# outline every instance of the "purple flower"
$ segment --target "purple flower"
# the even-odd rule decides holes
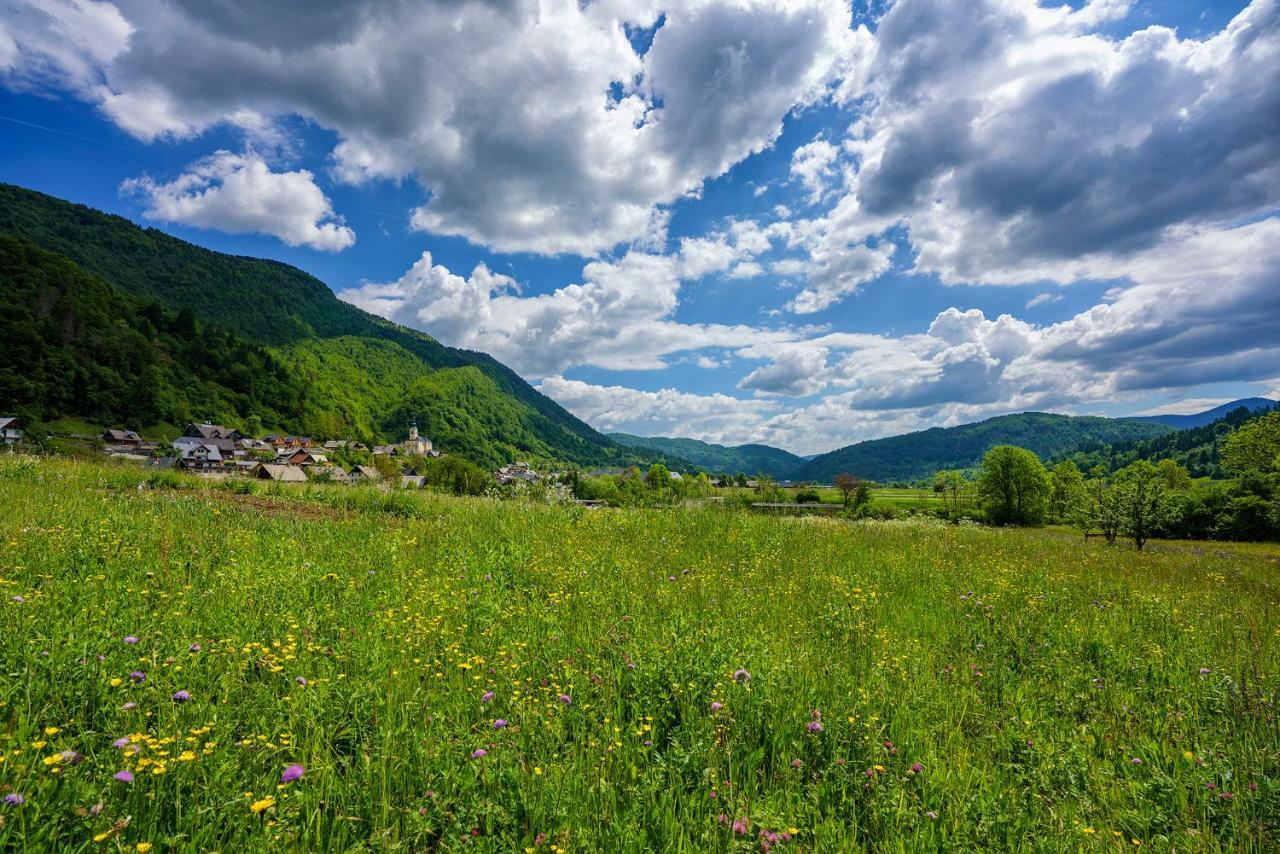
[[[188,652],[193,654],[201,652],[202,647],[198,642],[193,642],[188,648]]]
[[[26,601],[24,597],[20,595],[16,595],[12,596],[13,603],[21,604]]]
[[[487,751],[483,748],[477,748],[471,755],[471,759],[479,759],[487,756]]]
[[[806,727],[808,732],[813,733],[819,733],[823,731],[823,727],[820,721],[815,719],[809,722]]]
[[[1207,667],[1202,667],[1199,671],[1200,675],[1208,675],[1211,671],[1211,669]]]
[[[798,769],[802,767],[803,763],[799,758],[794,758],[791,762],[791,767]]]
[[[752,677],[750,673],[745,669],[740,668],[734,672],[733,677],[734,681],[741,683],[749,682]]]
[[[739,835],[746,834],[749,827],[748,820],[744,817],[735,820],[732,824],[731,828],[734,833]]]
[[[493,699],[495,695],[494,691],[491,690],[484,693],[480,699],[482,703],[488,703]]]
[[[121,706],[121,710],[126,711],[131,710],[137,706],[136,702],[130,701],[125,703]]]
[[[1133,757],[1130,762],[1135,765],[1139,765],[1143,764],[1143,760],[1138,757]]]
[[[562,703],[566,705],[572,705],[572,698],[567,694],[561,694],[558,699]]]
[[[134,782],[134,776],[129,770],[121,770],[113,775],[113,779],[125,783],[130,783]]]
[[[132,635],[128,635],[123,638],[123,642],[127,644],[132,645],[137,644],[139,641],[138,637]]]
[[[926,816],[932,820],[937,821],[938,815],[935,811],[931,810],[926,812]]]
[[[719,702],[712,702],[710,706],[712,712],[717,712],[723,708],[723,704]]]
[[[139,684],[145,682],[147,675],[144,671],[133,671],[130,675],[130,679],[134,682]]]
[[[280,780],[282,784],[286,784],[291,783],[303,777],[305,772],[304,766],[300,764],[291,764],[283,770]]]
[[[915,774],[919,774],[923,771],[923,767],[921,763],[917,762],[911,766],[911,772]]]
[[[7,794],[4,798],[4,803],[11,805],[20,805],[25,803],[25,798],[19,793],[14,792]]]
[[[299,676],[295,678],[295,682],[302,687],[306,687],[308,684],[307,680],[301,676]]]
[[[499,718],[493,722],[493,727],[495,730],[504,728],[508,726],[508,720]]]
[[[130,744],[130,739],[127,737],[122,737],[117,739],[112,743],[113,747],[118,749],[122,749],[126,747]]]
[[[174,702],[182,703],[190,700],[190,695],[188,691],[184,690],[180,690],[171,695]]]

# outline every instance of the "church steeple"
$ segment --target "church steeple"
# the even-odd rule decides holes
[[[416,416],[411,419],[408,437],[410,441],[414,441],[418,439],[418,428],[416,422]]]

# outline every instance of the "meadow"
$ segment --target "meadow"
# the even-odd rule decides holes
[[[1274,547],[1174,543],[1143,553],[1053,531],[1002,529],[928,521],[861,522],[763,517],[726,509],[604,510],[344,488],[201,487],[181,478],[149,478],[141,470],[0,456],[0,849],[84,851],[287,850],[611,851],[1274,850],[1280,842],[1280,729],[1275,718],[1280,651],[1280,553]]]

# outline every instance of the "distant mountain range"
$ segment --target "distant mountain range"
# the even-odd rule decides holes
[[[624,446],[654,450],[684,459],[713,473],[767,474],[777,479],[789,479],[792,473],[805,463],[804,459],[787,451],[761,444],[747,444],[730,447],[687,438],[641,437],[624,433],[611,433],[608,437]]]
[[[520,459],[549,464],[614,465],[668,461],[661,453],[619,445],[587,425],[488,355],[447,347],[425,334],[386,321],[342,301],[320,280],[288,264],[210,251],[130,221],[13,185],[0,184],[0,399],[0,412],[45,421],[69,416],[103,426],[142,429],[216,418],[238,427],[256,423],[265,429],[373,441],[400,438],[412,417],[440,449],[490,467]]]
[[[1152,421],[1168,425],[1177,429],[1188,429],[1203,426],[1218,420],[1242,406],[1252,412],[1276,407],[1277,401],[1265,398],[1252,397],[1232,401],[1204,411],[1192,414],[1166,414],[1147,416],[1134,416],[1136,420]]]

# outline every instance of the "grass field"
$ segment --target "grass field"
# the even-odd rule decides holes
[[[245,491],[139,487],[141,471],[0,457],[0,850],[267,850],[686,851],[781,850],[1275,850],[1280,841],[1280,733],[1275,716],[1280,655],[1280,563],[1275,549],[1171,544],[1144,554],[1050,531],[997,530],[937,523],[778,519],[722,510],[604,511],[345,489]]]

